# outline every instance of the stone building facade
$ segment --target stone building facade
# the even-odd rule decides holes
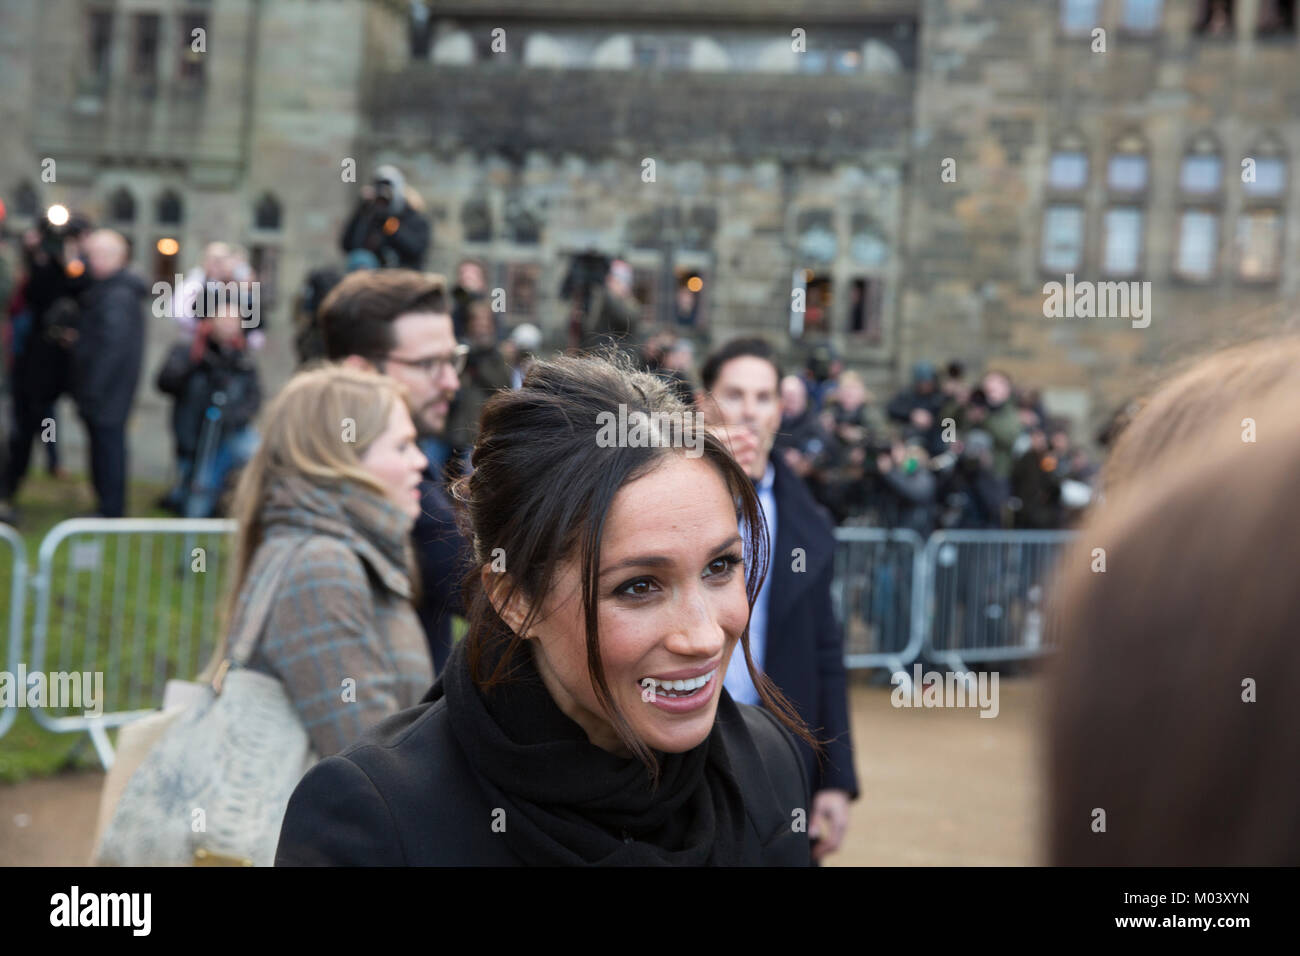
[[[563,344],[568,311],[558,292],[572,256],[589,250],[630,260],[648,321],[673,322],[685,308],[717,338],[761,330],[797,356],[811,344],[827,340],[882,393],[902,383],[913,360],[963,358],[973,367],[998,366],[1044,392],[1050,410],[1074,418],[1086,437],[1111,410],[1174,360],[1215,343],[1288,326],[1296,294],[1297,199],[1291,166],[1300,144],[1300,88],[1292,2],[1272,0],[1161,2],[1157,0],[832,0],[794,5],[774,0],[625,0],[446,0],[92,0],[80,5],[26,1],[0,11],[0,191],[17,223],[53,202],[68,202],[133,237],[136,268],[153,280],[194,265],[204,242],[222,238],[246,245],[261,270],[268,337],[262,365],[272,387],[292,370],[289,301],[308,268],[338,262],[337,232],[371,169],[395,161],[425,201],[434,224],[428,268],[449,273],[463,256],[482,259],[512,321],[535,321],[555,346]],[[1149,281],[1149,325],[1118,318],[1047,318],[1044,285]],[[165,403],[146,381],[133,426],[139,473],[166,472]],[[151,320],[149,372],[173,335],[168,319]],[[175,258],[156,251],[163,236],[180,242]],[[56,181],[42,181],[42,159],[57,160]],[[205,31],[205,52],[193,51],[194,29]]]

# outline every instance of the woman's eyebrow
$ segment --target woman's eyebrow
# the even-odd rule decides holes
[[[669,566],[674,562],[670,557],[659,555],[641,555],[619,561],[602,569],[601,574],[602,578],[609,574],[631,567],[662,567]],[[711,549],[710,553],[716,553],[741,542],[740,535],[736,534]]]

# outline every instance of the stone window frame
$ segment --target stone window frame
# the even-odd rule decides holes
[[[133,229],[140,221],[139,204],[134,193],[127,184],[121,183],[108,191],[105,201],[105,220],[111,226],[121,231],[119,227],[126,226]],[[122,207],[118,205],[123,199],[129,204],[130,212],[129,216],[123,216],[118,214]]]
[[[1045,179],[1046,191],[1052,199],[1078,199],[1086,192],[1093,176],[1093,165],[1086,139],[1081,132],[1075,129],[1067,129],[1057,134],[1054,138],[1049,156]],[[1051,164],[1058,155],[1082,154],[1086,164],[1083,182],[1078,187],[1061,186],[1051,182]]]
[[[158,9],[141,8],[128,11],[129,19],[128,43],[129,57],[128,74],[136,88],[153,89],[161,82],[165,56],[164,43],[165,34],[163,12]],[[145,39],[152,39],[152,45],[147,54],[144,45]],[[152,26],[152,33],[147,29]]]
[[[1287,207],[1291,181],[1289,156],[1285,141],[1274,131],[1266,130],[1255,137],[1246,155],[1253,158],[1279,161],[1282,169],[1282,181],[1277,193],[1250,193],[1245,183],[1241,183],[1241,202],[1236,214],[1233,231],[1234,255],[1233,275],[1237,283],[1251,287],[1276,285],[1281,282],[1287,238]],[[1243,251],[1241,231],[1244,220],[1262,213],[1275,215],[1279,224],[1276,240],[1275,268],[1269,275],[1249,276],[1242,273]]]
[[[188,4],[176,12],[179,46],[173,50],[176,57],[174,81],[179,88],[191,93],[197,93],[206,88],[208,81],[207,53],[192,57],[192,30],[202,28],[208,36],[211,32],[211,11],[194,0],[189,0]]]
[[[1242,193],[1243,203],[1250,205],[1280,206],[1285,203],[1291,180],[1288,150],[1283,139],[1270,129],[1256,136],[1243,158],[1265,159],[1278,161],[1282,164],[1283,178],[1281,186],[1276,194],[1253,192],[1245,188],[1249,184],[1242,183]]]
[[[1210,285],[1216,283],[1220,275],[1223,243],[1222,217],[1217,206],[1195,203],[1181,206],[1177,213],[1177,229],[1174,245],[1171,273],[1173,278],[1177,283],[1189,285]],[[1209,274],[1201,275],[1184,272],[1181,267],[1184,235],[1183,225],[1184,217],[1195,214],[1203,214],[1211,217],[1215,225],[1214,248]]]
[[[259,234],[279,234],[283,232],[284,206],[274,192],[268,189],[260,192],[252,205],[251,230]],[[274,208],[274,221],[272,225],[263,225],[263,212]]]
[[[1116,0],[1119,4],[1118,19],[1118,26],[1119,32],[1124,38],[1139,40],[1156,38],[1162,35],[1164,30],[1165,18],[1170,5],[1163,0],[1143,0],[1143,2],[1154,3],[1156,8],[1153,26],[1148,27],[1135,25],[1129,21],[1127,16],[1136,0]]]
[[[1148,231],[1148,215],[1145,206],[1135,203],[1117,202],[1107,204],[1103,215],[1100,272],[1108,278],[1122,278],[1131,279],[1143,274],[1147,262],[1146,243]],[[1106,225],[1106,218],[1113,212],[1132,211],[1138,214],[1139,229],[1136,260],[1131,270],[1118,270],[1108,267],[1107,255],[1111,234]]]
[[[1107,156],[1106,169],[1104,183],[1108,197],[1113,201],[1120,200],[1145,203],[1151,191],[1152,168],[1150,147],[1146,137],[1138,130],[1129,130],[1114,138]],[[1132,189],[1112,184],[1111,163],[1118,158],[1140,156],[1144,162],[1144,172],[1142,184]]]
[[[890,243],[889,233],[884,223],[867,208],[855,209],[848,219],[848,243],[843,256],[846,265],[842,282],[843,302],[838,321],[832,323],[832,332],[843,336],[845,340],[862,349],[880,350],[884,348],[886,339],[886,311],[887,291],[897,250]],[[856,238],[863,234],[869,234],[879,239],[886,251],[885,259],[877,263],[862,262],[853,256],[853,245]],[[865,297],[863,301],[864,327],[860,330],[852,329],[853,297],[854,285],[859,282],[864,283]],[[868,321],[872,314],[876,322]]]
[[[1198,6],[1193,15],[1190,26],[1191,35],[1201,42],[1234,42],[1239,28],[1238,19],[1240,12],[1234,0],[1199,0]],[[1221,3],[1226,4],[1228,15],[1228,27],[1221,33],[1211,34],[1206,32],[1213,7]]]
[[[698,275],[702,284],[700,291],[695,294],[694,324],[693,329],[696,334],[708,327],[712,302],[712,294],[717,284],[717,269],[708,260],[708,256],[699,252],[675,256],[672,264],[673,286],[672,292],[673,302],[664,308],[664,314],[673,320],[669,325],[675,332],[682,333],[688,327],[676,325],[676,295],[691,275]]]
[[[1255,21],[1250,25],[1255,41],[1266,43],[1294,43],[1300,30],[1300,5],[1293,0],[1258,0]],[[1285,1],[1290,3],[1290,24],[1275,27],[1265,23],[1264,19],[1266,14],[1276,12],[1280,17],[1286,18],[1282,5]]]
[[[1047,163],[1044,169],[1042,206],[1039,218],[1035,261],[1038,272],[1043,276],[1055,277],[1063,274],[1062,267],[1046,262],[1048,223],[1053,210],[1062,207],[1075,209],[1078,213],[1079,223],[1077,247],[1078,255],[1075,265],[1063,271],[1084,270],[1088,261],[1089,207],[1087,196],[1093,180],[1095,167],[1092,152],[1088,147],[1088,141],[1082,130],[1076,127],[1067,127],[1056,132],[1052,137]],[[1087,164],[1083,183],[1076,187],[1054,185],[1051,180],[1051,167],[1054,157],[1064,153],[1082,153]]]
[[[248,260],[259,286],[259,303],[263,314],[273,311],[280,302],[283,281],[285,250],[285,205],[274,191],[266,188],[255,194],[254,201],[248,206],[249,216],[245,245],[248,251]],[[276,216],[273,225],[264,225],[260,215],[269,208],[268,203],[274,205]],[[271,269],[265,268],[268,254],[270,258]]]
[[[1040,222],[1037,262],[1040,273],[1050,276],[1060,276],[1067,272],[1085,269],[1086,257],[1087,212],[1084,202],[1078,198],[1057,200],[1049,198],[1043,206]],[[1057,209],[1072,209],[1078,213],[1077,261],[1072,265],[1066,266],[1050,263],[1046,261],[1049,216]]]
[[[498,264],[501,281],[500,287],[506,291],[506,313],[512,327],[525,322],[531,323],[541,328],[543,324],[542,317],[545,312],[543,296],[543,290],[546,286],[547,275],[542,255],[512,257],[505,259]],[[514,304],[516,300],[515,291],[518,276],[528,272],[535,272],[533,306],[532,311],[526,313],[517,309]]]
[[[86,46],[85,58],[78,82],[78,90],[80,94],[103,95],[107,90],[112,78],[114,65],[113,49],[117,32],[122,26],[113,4],[104,0],[95,0],[82,7],[84,37]],[[95,21],[100,18],[105,22],[103,60],[97,70],[95,62],[97,58],[94,40]]]
[[[165,186],[155,196],[152,204],[153,222],[156,226],[181,227],[185,226],[185,210],[184,195],[182,191],[171,186]],[[177,210],[175,219],[163,218],[164,203],[170,199],[174,200]]]
[[[497,227],[497,217],[492,196],[485,192],[475,192],[460,203],[458,214],[462,243],[480,253],[491,246],[497,240],[503,238]],[[467,211],[472,205],[485,207],[488,230],[486,238],[471,238],[466,227],[467,219]]]
[[[248,251],[248,260],[254,279],[258,284],[260,316],[258,328],[265,330],[265,323],[260,317],[276,308],[279,302],[283,278],[285,248],[282,233],[250,230],[245,245]],[[270,253],[271,269],[267,269],[266,253]]]
[[[1073,39],[1090,36],[1093,30],[1103,26],[1103,20],[1106,10],[1106,0],[1058,0],[1055,19],[1057,37]],[[1091,25],[1075,28],[1070,27],[1067,23],[1067,14],[1071,5],[1081,5],[1089,2],[1095,7],[1095,13]]]
[[[1234,278],[1237,283],[1244,286],[1276,286],[1282,278],[1282,264],[1285,247],[1286,219],[1282,207],[1273,205],[1257,205],[1249,207],[1244,207],[1238,211],[1233,235],[1234,255]],[[1246,221],[1261,215],[1272,215],[1277,222],[1272,270],[1266,274],[1246,275],[1243,270],[1245,250],[1242,233],[1242,228]]]
[[[850,341],[875,350],[885,345],[885,310],[887,278],[882,272],[859,267],[850,271],[845,284],[846,292],[844,335]],[[855,285],[863,282],[864,296],[862,306],[864,317],[864,326],[859,331],[851,328],[853,304],[852,295]],[[874,315],[874,322],[869,320]]]
[[[1198,132],[1187,139],[1179,162],[1178,195],[1185,204],[1203,205],[1221,203],[1225,197],[1225,152],[1217,136],[1207,130]],[[1190,160],[1212,156],[1218,163],[1218,180],[1212,189],[1200,191],[1187,188],[1184,182],[1185,171]]]

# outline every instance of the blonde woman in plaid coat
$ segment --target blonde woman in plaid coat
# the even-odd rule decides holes
[[[236,630],[253,586],[265,570],[287,559],[261,639],[249,666],[281,679],[319,756],[337,753],[378,721],[418,702],[433,682],[433,670],[423,632],[412,607],[413,588],[408,541],[419,507],[418,483],[427,461],[415,445],[415,433],[400,386],[387,377],[337,366],[324,366],[295,376],[267,409],[262,426],[262,444],[241,477],[232,511],[239,522],[229,614]],[[220,646],[214,660],[223,659],[225,648]]]

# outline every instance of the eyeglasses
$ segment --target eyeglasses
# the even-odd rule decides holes
[[[433,376],[439,376],[447,365],[451,365],[458,376],[462,374],[466,367],[470,350],[468,345],[457,345],[451,357],[440,356],[430,357],[418,360],[412,360],[391,356],[382,357],[379,362],[392,362],[412,368]]]

